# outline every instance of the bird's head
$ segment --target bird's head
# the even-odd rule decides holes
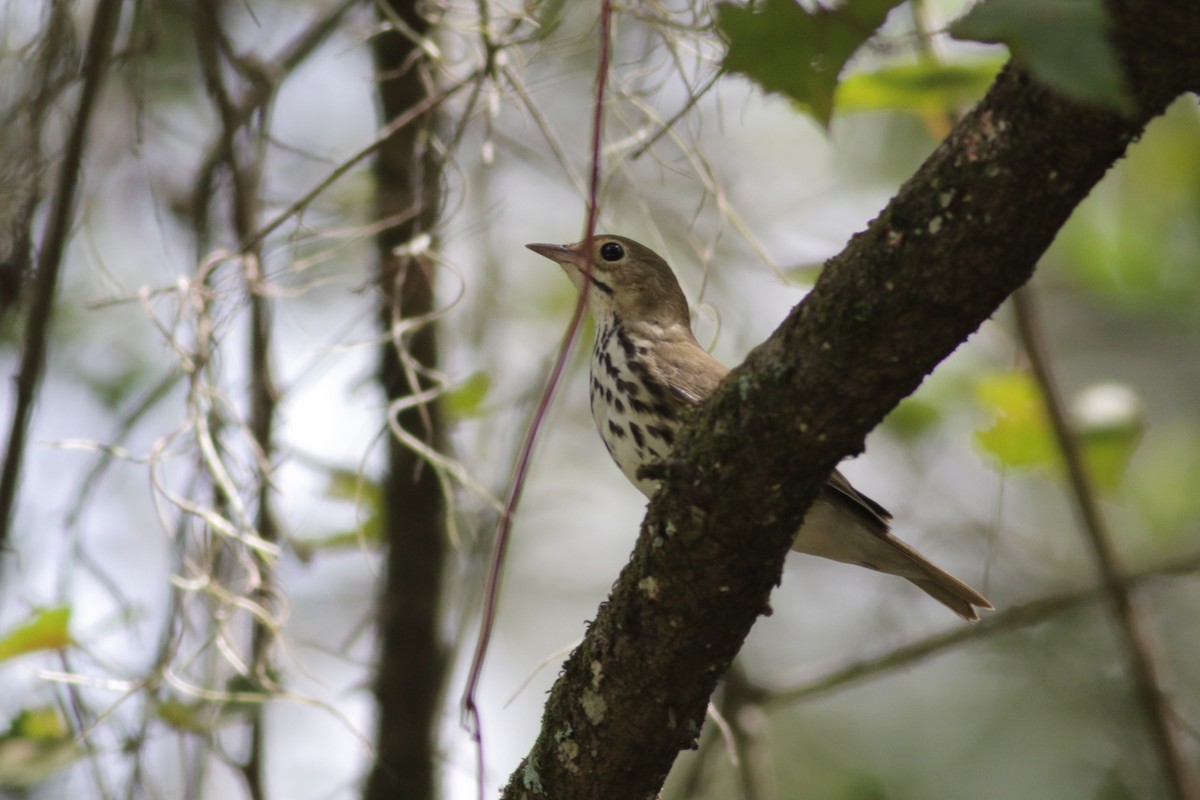
[[[596,235],[590,239],[568,245],[541,244],[537,243],[525,245],[531,250],[561,265],[575,286],[582,291],[586,275],[591,284],[586,296],[589,309],[598,320],[613,314],[624,323],[639,322],[654,324],[664,329],[679,324],[690,326],[687,301],[670,267],[663,258],[645,246],[625,237],[610,235]]]

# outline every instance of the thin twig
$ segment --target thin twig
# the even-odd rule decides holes
[[[79,186],[81,169],[91,115],[108,69],[121,11],[121,0],[101,0],[96,9],[82,66],[83,86],[48,215],[39,255],[22,361],[16,380],[16,400],[0,484],[0,553],[5,548],[12,519],[29,421],[45,366],[49,332],[61,263],[74,212],[74,198]],[[63,10],[55,3],[47,36],[51,49],[44,56],[42,78],[48,78],[58,56],[55,21]],[[72,687],[66,690],[67,703],[77,731],[82,731],[89,714],[81,694]],[[33,104],[31,133],[38,137],[48,106],[49,88],[43,82]],[[95,759],[89,759],[90,769],[97,792],[106,800],[113,795]],[[31,196],[25,212],[30,215],[21,226],[22,236],[27,236],[36,198]],[[35,160],[29,167],[36,170],[40,144],[33,144]],[[83,735],[84,750],[91,751],[91,742]],[[65,651],[59,654],[64,663],[70,663]]]
[[[373,141],[340,163],[312,188],[263,225],[241,244],[242,250],[248,250],[260,244],[264,239],[287,221],[304,209],[318,196],[362,161],[374,153],[388,141],[396,132],[421,119],[430,111],[467,86],[475,82],[482,74],[480,70],[476,70],[460,81],[431,94],[406,112],[399,115],[381,130]]]
[[[518,98],[522,102],[556,160],[565,173],[568,180],[581,195],[586,196],[587,191],[583,177],[575,167],[549,121],[516,73],[512,68],[506,67],[503,71],[504,77],[516,93]]]
[[[1104,517],[1100,511],[1095,490],[1084,463],[1080,446],[1063,404],[1058,385],[1053,376],[1030,291],[1026,286],[1012,295],[1018,333],[1041,391],[1050,423],[1065,463],[1076,508],[1116,621],[1123,634],[1135,689],[1151,728],[1152,735],[1172,797],[1178,800],[1195,800],[1198,795],[1172,721],[1176,716],[1161,685],[1154,659],[1154,644],[1134,598],[1122,576],[1123,571]]]
[[[267,106],[275,96],[278,79],[253,80],[249,92],[252,102],[236,103],[222,77],[221,60],[231,61],[240,75],[259,75],[258,71],[240,67],[245,60],[234,56],[220,18],[220,4],[207,2],[198,8],[196,35],[205,86],[217,109],[221,125],[214,151],[218,165],[224,165],[232,188],[231,224],[238,242],[250,238],[256,224],[259,181],[265,149],[265,133],[257,126],[248,126],[254,115],[243,110]],[[274,545],[278,538],[271,502],[272,431],[277,399],[271,368],[272,303],[264,290],[261,242],[244,251],[240,264],[249,299],[250,315],[249,353],[251,418],[249,430],[257,456],[257,506],[254,523],[259,538]],[[249,674],[260,685],[269,686],[271,644],[278,628],[269,608],[276,593],[273,560],[256,551],[245,552],[248,574],[255,575],[244,602],[251,612]],[[266,749],[262,714],[252,714],[249,719],[250,750],[244,762],[237,764],[252,800],[263,799]],[[332,28],[340,11],[316,27],[317,35],[305,37],[294,58],[303,58]],[[238,135],[245,128],[254,148],[238,148]],[[237,608],[241,598],[223,601]],[[197,219],[208,220],[206,208]]]
[[[500,517],[487,578],[480,631],[462,702],[464,722],[476,743],[481,793],[483,784],[481,724],[475,696],[495,622],[500,582],[513,519],[521,498],[525,480],[541,427],[582,327],[589,281],[585,280],[567,330],[519,453],[504,512]],[[604,101],[611,56],[611,0],[604,0],[600,13],[600,50],[596,76],[590,153],[591,171],[587,216],[584,233],[587,240],[594,236],[599,211],[600,157],[603,134]],[[590,257],[586,270],[591,269]]]
[[[979,622],[969,626],[959,626],[879,655],[858,660],[814,678],[772,691],[764,702],[771,707],[794,703],[842,689],[861,681],[881,676],[913,665],[966,643],[980,641],[1045,621],[1057,615],[1085,606],[1102,598],[1107,591],[1106,587],[1097,586],[1052,595],[1007,608],[1003,611],[988,615]],[[1131,587],[1162,577],[1193,573],[1200,569],[1200,553],[1188,558],[1130,573],[1124,581]]]
[[[766,733],[767,722],[762,701],[767,696],[761,687],[751,681],[739,662],[735,661],[725,677],[721,708],[729,722],[737,755],[736,765],[742,789],[742,800],[776,800],[779,794],[771,768]]]
[[[320,16],[285,46],[272,62],[257,66],[253,71],[254,80],[250,82],[236,102],[226,96],[220,108],[222,121],[221,130],[206,150],[197,173],[192,199],[192,208],[196,217],[198,248],[203,252],[209,202],[212,194],[214,172],[229,159],[228,148],[231,142],[226,132],[242,128],[266,104],[274,98],[279,87],[313,52],[338,30],[338,24],[347,11],[361,0],[344,0]],[[202,55],[206,84],[212,81]],[[248,70],[240,69],[239,74],[245,74]]]
[[[717,69],[703,86],[697,91],[690,93],[687,102],[671,117],[660,125],[659,129],[649,136],[630,153],[629,157],[631,161],[636,160],[643,155],[651,148],[666,134],[670,131],[681,118],[691,111],[700,100],[716,83],[726,73],[721,69]]]
[[[30,417],[45,366],[51,317],[62,259],[71,224],[90,119],[105,76],[121,11],[121,0],[100,0],[97,6],[82,65],[83,85],[73,125],[70,131],[39,254],[21,364],[15,381],[16,395],[2,471],[0,475],[0,553],[7,547]]]

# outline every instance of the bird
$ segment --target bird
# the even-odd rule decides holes
[[[705,402],[730,371],[699,344],[692,330],[689,306],[675,274],[664,259],[648,247],[623,236],[601,234],[574,244],[530,243],[526,248],[559,264],[577,289],[583,291],[587,281],[586,304],[595,322],[595,338],[590,360],[590,403],[592,416],[605,447],[624,475],[649,499],[660,483],[639,470],[669,458],[684,411]],[[795,551],[860,566],[904,578],[967,621],[978,621],[978,609],[994,608],[982,594],[938,567],[890,532],[891,513],[857,489],[835,468],[804,520],[791,547]]]

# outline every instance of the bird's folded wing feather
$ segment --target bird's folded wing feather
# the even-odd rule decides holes
[[[887,531],[892,515],[883,507],[873,500],[857,491],[841,473],[836,469],[831,473],[826,486],[826,493],[834,497],[844,506],[864,516],[876,526],[880,526],[883,531]]]
[[[649,364],[651,376],[667,388],[673,399],[685,405],[699,405],[712,394],[729,370],[700,347],[693,339],[689,341],[685,339],[677,342],[663,342],[656,349],[656,358]]]
[[[651,377],[667,387],[673,399],[686,405],[698,405],[711,395],[729,371],[695,342],[684,341],[661,344],[650,371]],[[835,470],[830,476],[825,491],[826,499],[862,516],[870,528],[886,534],[892,516],[884,507],[857,491],[839,471]]]

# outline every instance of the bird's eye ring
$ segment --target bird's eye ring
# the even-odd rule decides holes
[[[625,250],[618,242],[610,241],[605,243],[600,247],[599,253],[602,259],[608,262],[615,262],[621,260],[625,255]]]

